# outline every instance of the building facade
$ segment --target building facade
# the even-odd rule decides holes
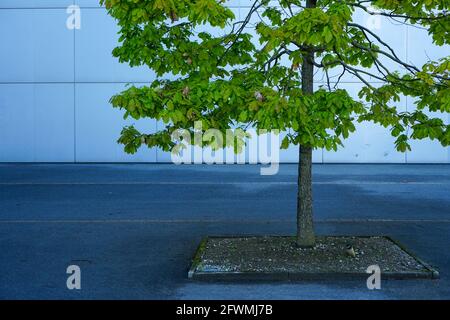
[[[0,0],[0,35],[1,39],[0,62],[0,162],[170,162],[170,156],[159,149],[141,150],[135,155],[127,155],[116,141],[123,126],[135,122],[123,120],[121,111],[113,109],[109,103],[109,98],[129,84],[143,85],[154,79],[153,73],[144,67],[132,68],[118,62],[110,53],[118,41],[117,28],[114,20],[106,14],[106,10],[100,7],[97,0]],[[413,150],[405,154],[395,151],[394,141],[388,130],[371,124],[359,124],[357,132],[345,141],[345,147],[336,152],[317,150],[313,159],[318,163],[450,163],[450,149],[431,141],[412,142]],[[429,59],[450,54],[449,47],[438,48],[433,46],[426,32],[412,26],[396,25],[391,21],[375,18],[360,22],[378,30],[404,60],[420,66]],[[246,0],[227,1],[237,17],[244,16],[252,1]],[[146,132],[157,131],[162,124],[154,120],[136,121],[136,126]],[[298,150],[293,147],[281,152],[281,162],[298,162]],[[345,77],[340,85],[353,94],[357,94],[359,83],[350,77]],[[397,107],[401,110],[413,110],[414,102],[404,98]],[[441,115],[445,122],[450,124],[450,115]],[[318,74],[315,85],[320,86],[323,80]]]

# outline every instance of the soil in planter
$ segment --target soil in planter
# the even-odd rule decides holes
[[[209,238],[201,249],[197,258],[196,272],[248,272],[275,273],[279,272],[288,273],[365,273],[368,267],[372,265],[378,265],[382,272],[431,272],[426,267],[388,238],[384,237],[319,237],[315,249],[304,249],[296,248],[294,237],[243,237],[241,238]],[[352,246],[356,254],[354,257],[348,254],[346,249],[348,245]]]

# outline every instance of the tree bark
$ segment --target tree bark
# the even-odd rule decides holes
[[[298,188],[297,211],[297,246],[304,248],[314,247],[315,243],[315,235],[313,221],[312,198],[312,148],[303,146],[300,146],[300,154],[299,171]]]
[[[301,145],[299,152],[299,167],[297,209],[297,246],[304,248],[314,247],[315,243],[315,236],[313,220],[313,208],[312,185],[312,147],[305,145]],[[312,50],[304,54],[302,68],[302,89],[304,94],[308,95],[314,93],[314,63],[314,51]],[[316,7],[316,0],[306,0],[306,8],[312,8]]]

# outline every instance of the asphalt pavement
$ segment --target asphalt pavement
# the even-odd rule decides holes
[[[411,280],[383,281],[381,290],[370,291],[362,281],[210,283],[195,282],[187,279],[187,271],[199,241],[206,235],[287,235],[295,233],[297,165],[282,165],[279,174],[274,176],[261,176],[259,166],[179,166],[159,164],[0,164],[0,299],[450,299],[450,165],[314,165],[314,204],[317,233],[325,235],[389,235],[401,242],[422,259],[439,269],[441,276],[440,280]],[[68,265],[78,265],[81,270],[81,290],[69,290],[66,285]]]

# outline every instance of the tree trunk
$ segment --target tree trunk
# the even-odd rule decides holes
[[[297,246],[305,248],[313,247],[315,244],[315,235],[313,221],[313,215],[312,184],[312,153],[313,149],[310,146],[300,145],[299,164],[298,190],[297,207]],[[304,94],[314,94],[314,88],[313,84],[314,78],[314,51],[312,50],[304,54],[302,68],[302,89]],[[306,0],[306,8],[311,8],[316,7],[316,0]]]
[[[300,156],[299,169],[298,188],[297,211],[297,246],[304,248],[313,247],[315,244],[315,235],[313,221],[312,198],[312,148],[303,146],[300,146]]]

